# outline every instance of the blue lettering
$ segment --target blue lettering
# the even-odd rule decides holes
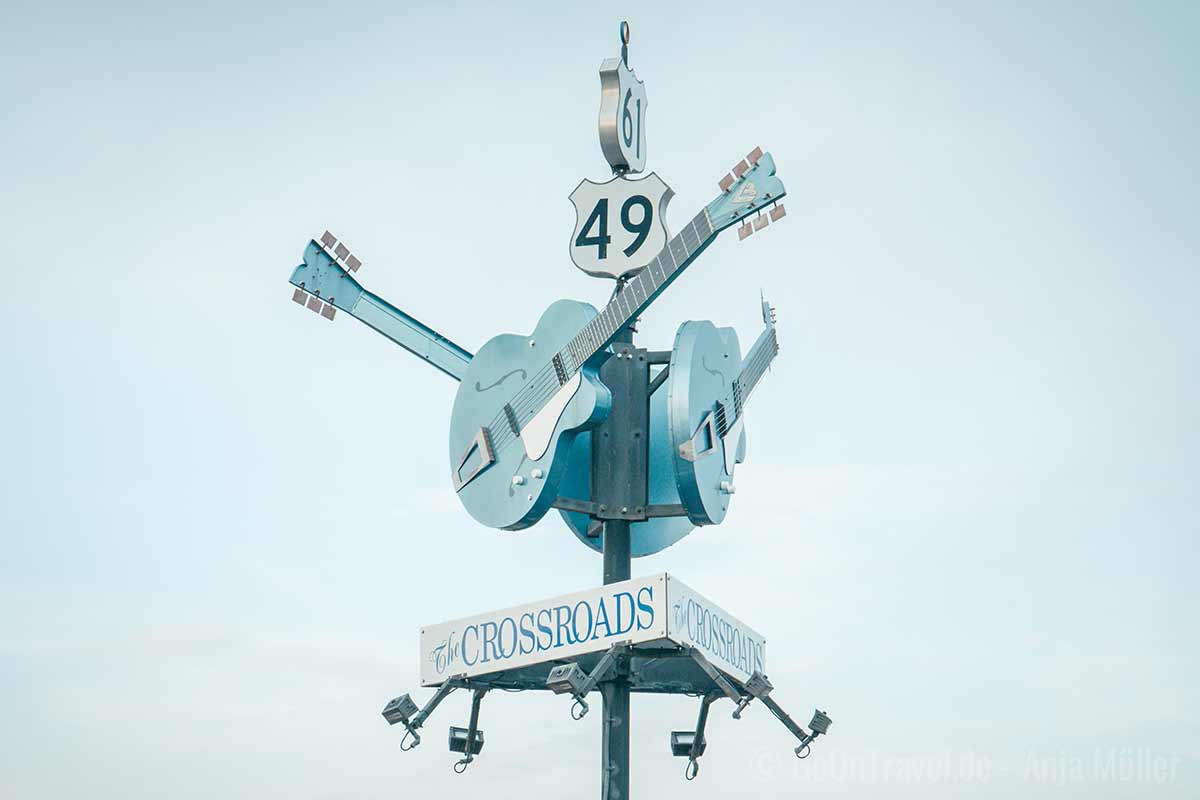
[[[533,652],[536,648],[536,638],[532,627],[534,624],[533,614],[527,612],[520,617],[520,629],[521,641],[519,645],[519,651],[522,656]],[[526,647],[526,639],[530,643]]]
[[[503,658],[509,658],[517,651],[517,629],[515,621],[512,617],[505,617],[501,622],[499,626],[498,636],[500,652]],[[506,650],[504,643],[504,633],[506,624],[511,628],[511,647]]]
[[[606,599],[602,596],[599,602],[599,609],[595,619],[594,631],[592,640],[600,638],[600,628],[603,624],[605,631],[605,638],[612,637],[612,630],[609,622],[608,613],[604,600]]]
[[[467,635],[473,632],[475,635],[476,645],[478,645],[479,632],[477,626],[471,625],[465,628],[463,632],[462,645],[462,655],[463,661],[466,666],[473,666],[478,660],[477,650],[474,658],[468,660]]]
[[[498,660],[500,656],[496,646],[497,626],[495,622],[487,621],[482,624],[482,663],[487,663],[492,659]],[[488,654],[489,646],[492,653],[491,659]]]
[[[593,613],[590,604],[585,601],[581,601],[577,603],[572,611],[572,617],[571,630],[575,637],[576,641],[581,642],[586,641],[591,638],[594,621]],[[587,622],[587,628],[584,634],[580,634],[577,626],[580,616],[579,608],[582,606],[588,611]]]
[[[638,591],[637,598],[637,605],[638,609],[637,618],[637,624],[638,630],[643,630],[649,628],[653,624],[654,618],[654,610],[653,606],[643,602],[643,594],[646,595],[649,601],[653,601],[653,587],[643,587]],[[648,617],[644,624],[641,617],[644,611]]]
[[[616,635],[622,635],[629,632],[632,628],[634,623],[634,598],[627,592],[621,592],[613,596],[616,602]],[[629,624],[624,626],[622,623],[622,600],[628,600]]]
[[[553,632],[550,626],[551,613],[549,609],[540,609],[537,613],[537,628],[538,632],[537,643],[537,649],[540,651],[548,649],[553,646]],[[543,615],[545,615],[546,623],[542,622]],[[542,638],[542,634],[545,634],[545,639]]]
[[[566,631],[566,635],[565,639],[568,644],[575,644],[576,642],[570,630],[570,621],[571,610],[569,606],[562,605],[554,608],[556,632],[555,643],[555,647],[561,647],[563,644],[563,632]]]

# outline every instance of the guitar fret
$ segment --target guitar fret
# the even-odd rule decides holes
[[[665,264],[669,263],[670,265],[669,269],[665,269],[664,282],[666,275],[673,274],[677,266],[670,245],[669,241],[661,252],[659,258]]]
[[[699,241],[696,235],[693,224],[689,223],[683,230],[681,234],[685,245],[687,247],[689,255],[695,252],[698,248]]]
[[[688,257],[687,249],[680,236],[676,236],[670,243],[672,255],[675,260],[677,267],[685,263]]]
[[[569,345],[572,370],[580,370],[587,360],[612,338],[622,326],[643,310],[667,282],[694,257],[714,234],[706,209],[702,210],[673,237],[651,261],[646,264],[638,274],[625,283],[624,287],[576,336]]]

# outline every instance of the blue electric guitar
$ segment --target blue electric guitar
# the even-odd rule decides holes
[[[500,334],[483,345],[467,366],[453,404],[448,448],[452,483],[464,507],[478,521],[491,527],[515,530],[535,524],[554,503],[574,437],[604,420],[610,409],[612,397],[597,375],[610,343],[624,327],[632,322],[723,230],[784,198],[786,189],[776,176],[773,158],[757,148],[721,182],[722,193],[698,213],[599,313],[589,304],[566,300],[555,302],[543,314],[531,335]],[[738,233],[743,238],[752,231],[748,221]],[[776,219],[782,215],[782,205],[771,212]],[[754,229],[768,224],[764,216]]]
[[[311,240],[303,255],[303,263],[295,268],[289,282],[296,287],[292,300],[332,321],[338,309],[345,311],[452,378],[461,380],[472,357],[470,353],[435,331],[362,287],[351,273],[357,272],[363,263],[327,230],[319,240]]]
[[[742,361],[738,337],[733,328],[719,328],[707,321],[686,321],[677,330],[667,380],[650,398],[648,504],[662,506],[683,505],[686,515],[653,517],[631,524],[631,554],[636,557],[654,554],[682,539],[698,525],[717,523],[726,513],[732,492],[733,468],[744,460],[746,447],[744,416],[739,415],[721,436],[715,413],[737,389],[742,405],[777,352],[773,310],[763,302],[764,331]],[[578,499],[590,496],[591,454],[589,436],[576,437],[567,472],[560,487],[560,494]],[[580,511],[560,510],[563,519],[583,543],[599,551],[603,547],[596,522]],[[679,436],[672,436],[671,419],[675,419]],[[681,460],[681,448],[690,458]],[[698,425],[689,424],[694,416]]]
[[[736,338],[729,329],[718,329],[709,322],[686,322],[678,331],[670,364],[672,380],[678,373],[688,379],[668,383],[668,425],[674,449],[674,470],[680,499],[690,521],[697,525],[719,524],[725,517],[734,488],[733,479],[735,466],[743,460],[745,451],[744,416],[745,404],[779,351],[773,311],[764,300],[762,307],[765,329],[755,342],[744,361],[739,360]]]

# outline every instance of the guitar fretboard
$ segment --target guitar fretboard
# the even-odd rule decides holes
[[[633,278],[628,281],[620,292],[558,354],[567,375],[573,375],[593,355],[609,345],[619,330],[638,316],[667,285],[716,237],[706,209],[702,211],[671,239],[658,255]]]
[[[779,350],[776,329],[772,327],[760,335],[753,346],[750,353],[745,360],[745,365],[733,383],[732,390],[723,402],[718,404],[717,424],[720,434],[724,435],[726,431],[742,414],[745,403],[773,361]],[[726,407],[732,407],[732,416],[727,416]]]

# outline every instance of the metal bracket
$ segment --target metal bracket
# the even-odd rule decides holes
[[[721,699],[720,695],[714,693],[706,695],[702,698],[691,750],[688,756],[689,760],[688,765],[685,769],[685,776],[687,780],[694,780],[699,770],[698,760],[706,749],[705,730],[708,716],[709,706],[714,702]]]
[[[462,774],[470,763],[474,760],[473,746],[477,730],[481,703],[484,696],[489,690],[485,688],[475,688],[473,693],[471,710],[466,737],[466,748],[463,759],[456,762],[453,768],[456,773]]]
[[[645,353],[646,362],[652,365],[665,365],[670,363],[672,352],[671,350],[661,351],[654,351],[646,350]]]
[[[406,751],[413,749],[421,744],[421,737],[417,732],[441,702],[456,689],[466,687],[466,679],[458,678],[451,678],[442,684],[434,695],[412,719],[403,723],[407,732],[401,743],[401,750]],[[405,746],[405,742],[410,735],[414,741],[410,746]]]
[[[688,647],[688,653],[709,676],[724,695],[736,703],[741,703],[742,695],[718,669],[708,661],[696,647]]]
[[[794,751],[798,758],[804,758],[808,753],[802,754],[816,737],[824,733],[833,722],[822,712],[818,710],[814,713],[811,732],[807,731],[792,719],[783,708],[769,696],[774,688],[765,674],[756,671],[746,683],[747,694],[740,700],[733,714],[734,719],[740,719],[741,713],[755,697],[801,742]]]
[[[655,392],[668,378],[670,371],[669,365],[668,365],[661,370],[660,370],[650,382],[648,386],[647,393],[648,396],[652,396]]]
[[[598,508],[594,502],[580,499],[559,496],[552,502],[552,507],[558,509],[570,512],[584,513],[590,516],[595,516]]]
[[[636,508],[633,512],[617,513],[609,513],[605,507],[599,506],[594,502],[559,496],[552,502],[552,507],[570,512],[584,513],[598,520],[609,519],[622,519],[632,521],[641,521],[652,518],[675,516],[685,516],[687,512],[681,504],[654,504]],[[600,536],[599,524],[594,534],[589,527],[588,536]]]
[[[618,658],[625,654],[630,648],[629,643],[617,643],[608,649],[576,693],[572,695],[575,699],[576,703],[582,709],[577,716],[572,710],[572,716],[577,720],[581,719],[588,713],[589,707],[585,699],[586,695],[595,688],[598,683],[606,678],[609,671],[616,665]]]

